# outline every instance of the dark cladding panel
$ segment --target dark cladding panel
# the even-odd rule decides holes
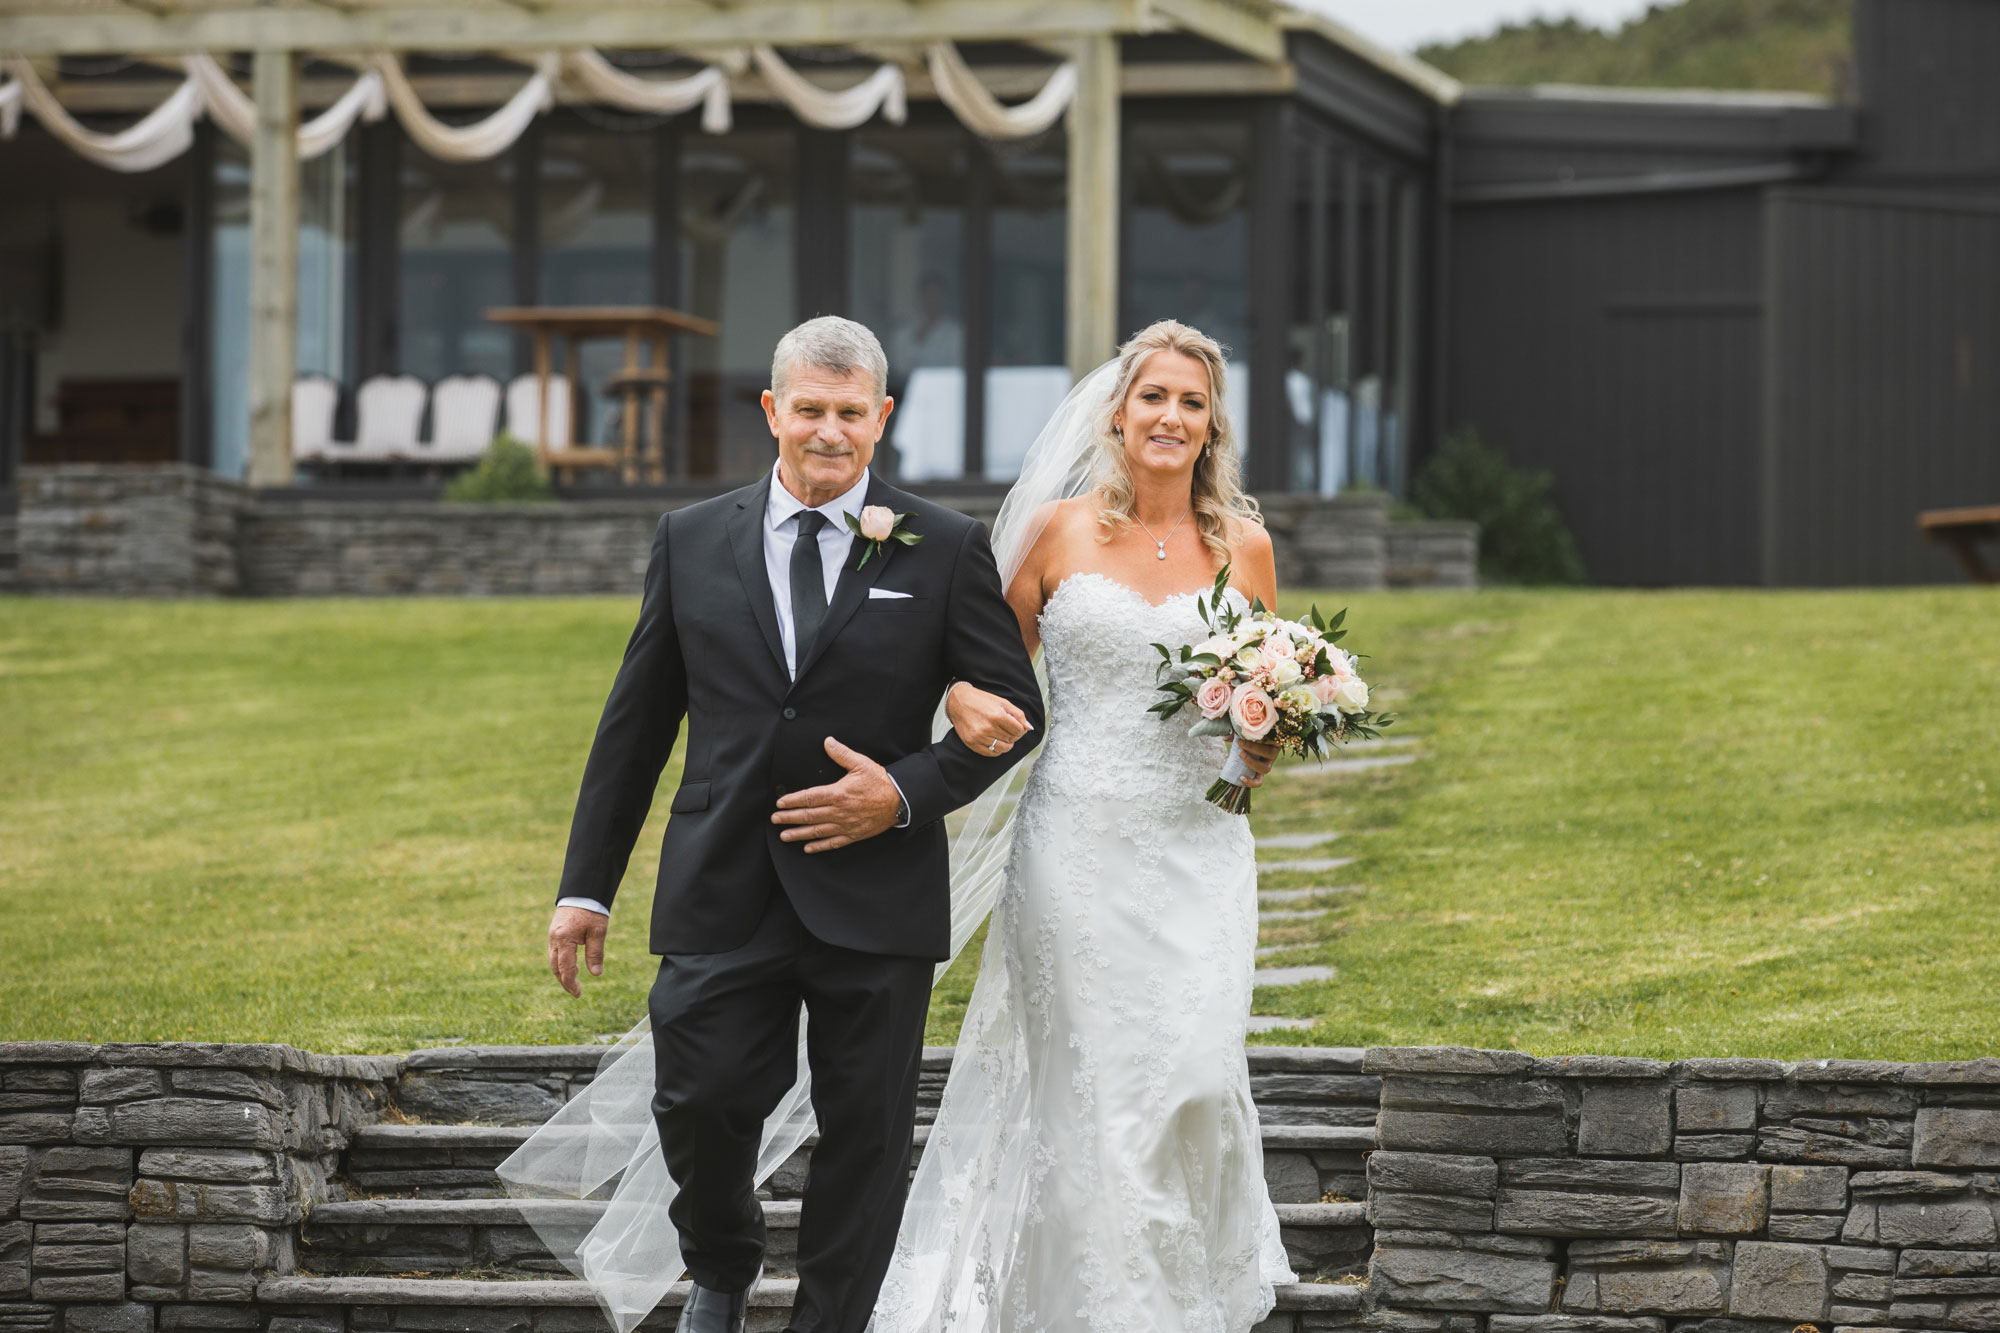
[[[1855,16],[1857,79],[1864,106],[1863,152],[1855,176],[1895,176],[1905,180],[1980,177],[2000,184],[2000,81],[1994,77],[1996,55],[2000,57],[2000,5],[1991,0],[1857,0]]]
[[[1758,578],[1758,431],[1761,268],[1758,194],[1738,191],[1465,207],[1454,210],[1452,230],[1448,427],[1471,425],[1518,462],[1554,472],[1558,502],[1576,535],[1593,582],[1624,585],[1745,584]]]
[[[1800,191],[1780,193],[1772,202],[1774,374],[1771,405],[1773,491],[1772,582],[1824,585],[1958,580],[1961,576],[1943,549],[1920,540],[1915,521],[1920,510],[2000,502],[2000,274],[2000,200],[1989,203]]]
[[[1507,184],[1561,184],[1597,180],[1637,183],[1664,175],[1736,170],[1794,164],[1851,147],[1856,137],[1856,113],[1803,96],[1759,94],[1600,93],[1563,96],[1516,90],[1477,90],[1452,111],[1455,187],[1464,190]]]
[[[1334,120],[1343,130],[1410,159],[1428,160],[1433,153],[1439,116],[1438,107],[1426,93],[1388,75],[1350,53],[1311,33],[1293,32],[1287,40],[1288,54],[1297,72],[1297,100]]]

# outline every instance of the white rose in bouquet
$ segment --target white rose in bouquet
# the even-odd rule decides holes
[[[1302,683],[1293,685],[1282,692],[1279,697],[1280,704],[1288,710],[1303,713],[1317,711],[1318,705],[1312,690],[1308,685]]]
[[[1365,682],[1357,677],[1350,677],[1342,680],[1335,694],[1336,703],[1341,712],[1351,714],[1358,713],[1366,709],[1369,701],[1369,688]]]

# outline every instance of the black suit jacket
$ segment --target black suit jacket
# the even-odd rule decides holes
[[[948,844],[941,816],[973,799],[1039,742],[1044,722],[1040,692],[981,523],[871,478],[865,503],[913,513],[906,527],[925,539],[913,547],[891,542],[859,572],[863,541],[855,539],[821,627],[794,680],[788,679],[762,544],[770,476],[750,487],[664,515],[655,534],[640,613],[590,749],[573,822],[559,893],[611,904],[684,718],[687,726],[684,772],[663,838],[651,932],[653,953],[715,953],[737,948],[750,938],[772,892],[783,892],[811,934],[828,943],[867,952],[941,960],[949,954]],[[808,855],[769,821],[779,795],[839,780],[844,772],[822,748],[829,734],[888,767],[910,807],[910,824],[838,850]],[[1036,728],[1007,755],[981,756],[950,734],[933,744],[931,726],[943,690],[959,678],[1017,703]],[[871,585],[909,593],[908,598],[870,599]]]

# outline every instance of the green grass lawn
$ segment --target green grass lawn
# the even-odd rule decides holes
[[[1357,862],[1329,881],[1358,885],[1324,920],[1273,927],[1266,941],[1295,947],[1271,961],[1331,964],[1333,982],[1258,993],[1258,1010],[1320,1020],[1263,1040],[1348,1044],[1459,1043],[1566,1052],[1935,1058],[2000,1052],[2000,605],[1989,591],[1950,589],[1849,593],[1533,593],[1321,595],[1323,608],[1346,604],[1371,676],[1393,688],[1420,763],[1356,776],[1286,770],[1257,799],[1260,832],[1333,827]],[[323,1051],[390,1051],[440,1042],[585,1042],[638,1020],[652,970],[644,930],[663,808],[644,835],[620,898],[605,975],[570,1002],[544,972],[542,940],[580,766],[634,609],[628,600],[136,604],[9,600],[0,613],[0,1039],[281,1041]],[[962,962],[934,1004],[931,1040],[950,1041],[971,979]]]

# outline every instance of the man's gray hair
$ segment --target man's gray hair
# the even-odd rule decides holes
[[[771,375],[771,390],[775,398],[783,402],[792,370],[806,365],[841,377],[865,370],[874,400],[879,403],[886,395],[887,359],[879,339],[863,324],[837,316],[821,316],[799,324],[780,339],[774,352]]]

